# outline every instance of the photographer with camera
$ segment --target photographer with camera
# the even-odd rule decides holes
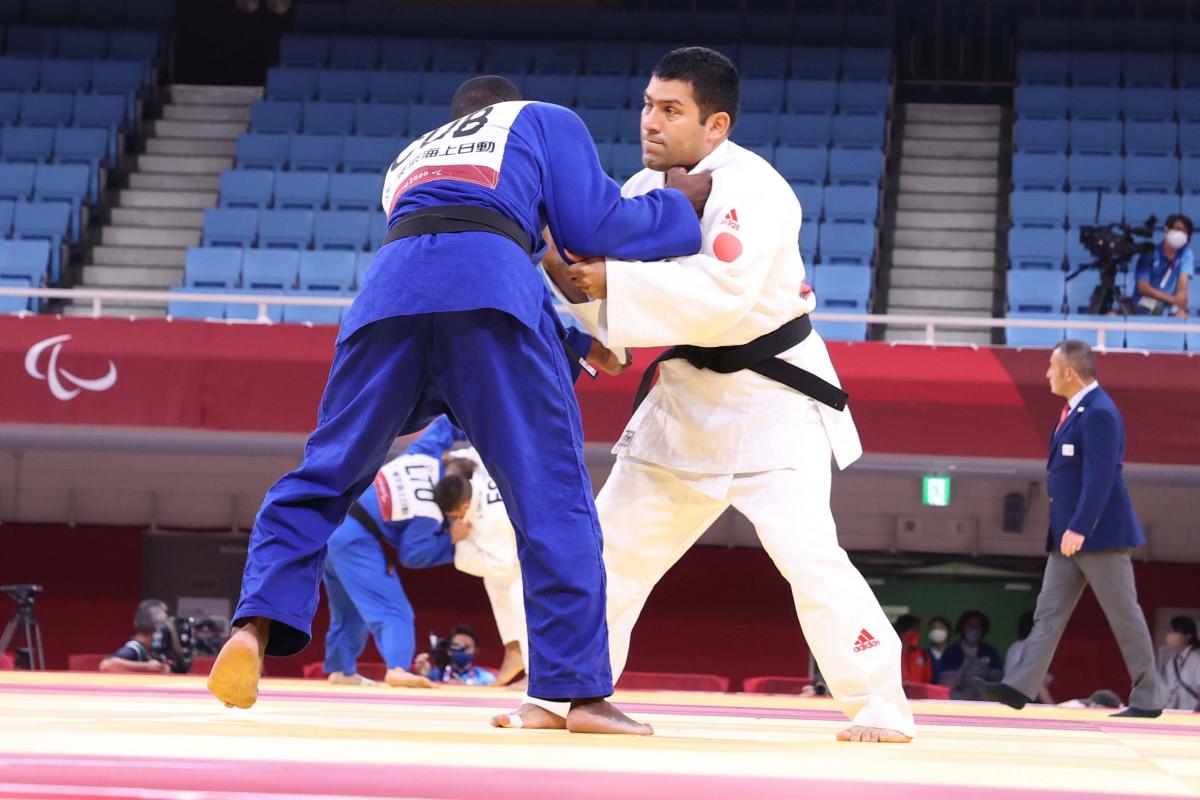
[[[474,664],[478,649],[478,637],[473,627],[464,624],[455,627],[448,638],[438,640],[434,646],[432,656],[428,653],[420,654],[414,662],[413,668],[416,673],[426,676],[431,682],[476,686],[492,686],[496,681],[496,675]]]
[[[1193,230],[1193,223],[1187,216],[1176,214],[1167,217],[1164,229],[1164,241],[1151,252],[1142,254],[1137,263],[1135,274],[1136,283],[1133,298],[1134,313],[1140,315],[1187,317],[1188,284],[1194,272],[1194,255],[1189,243]]]
[[[155,633],[169,621],[168,606],[158,599],[145,599],[138,606],[134,619],[134,636],[110,656],[99,663],[99,670],[103,672],[128,673],[164,674],[170,671],[170,666],[165,661],[154,658]]]

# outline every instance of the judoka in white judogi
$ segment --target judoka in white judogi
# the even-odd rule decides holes
[[[471,481],[472,489],[471,505],[464,519],[470,526],[470,534],[455,545],[454,564],[459,571],[482,578],[493,612],[501,639],[506,645],[514,641],[520,644],[522,662],[528,667],[528,640],[520,566],[518,558],[515,532],[498,489],[472,448],[452,452],[450,456],[474,459],[478,465]]]
[[[747,370],[720,375],[677,359],[662,363],[659,380],[633,416],[613,450],[618,461],[596,501],[603,532],[608,594],[607,612],[614,677],[625,667],[632,630],[653,586],[730,505],[753,523],[763,546],[790,584],[802,630],[833,694],[856,725],[915,734],[912,714],[902,689],[899,666],[900,642],[870,589],[839,544],[830,507],[831,455],[843,469],[862,455],[860,442],[849,410],[837,411],[789,387]],[[802,209],[787,183],[764,159],[726,140],[691,170],[712,170],[713,188],[702,219],[704,245],[701,254],[657,263],[607,260],[607,298],[582,307],[580,317],[608,347],[657,347],[687,343],[707,347],[745,344],[814,309],[816,298],[804,283],[805,271],[797,246]],[[823,341],[815,332],[778,357],[837,385],[837,376]],[[664,173],[646,169],[632,177],[622,189],[625,196],[636,196],[663,185]]]

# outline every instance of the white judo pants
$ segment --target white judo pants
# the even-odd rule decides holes
[[[483,581],[493,612],[501,642],[505,645],[516,640],[520,646],[523,665],[528,669],[529,657],[527,627],[525,612],[522,580],[520,570],[514,570],[512,576],[501,579],[485,576]]]
[[[614,682],[625,667],[632,630],[654,585],[730,505],[745,515],[754,526],[766,552],[790,584],[800,625],[831,693],[854,724],[895,730],[909,736],[915,735],[914,719],[901,685],[900,663],[901,643],[865,580],[839,545],[830,505],[831,453],[823,434],[804,456],[804,468],[722,476],[683,473],[621,456],[596,501],[604,537],[604,558],[607,576],[607,617]]]

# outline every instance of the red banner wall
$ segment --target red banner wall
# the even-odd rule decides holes
[[[652,593],[634,634],[629,668],[633,670],[714,673],[730,676],[736,689],[745,677],[764,674],[799,675],[807,672],[808,654],[795,615],[788,586],[763,550],[754,548],[697,547],[685,554]],[[111,653],[128,638],[142,580],[142,535],[138,529],[41,525],[5,524],[0,544],[0,584],[38,581],[46,589],[36,602],[50,668],[64,670],[72,653]],[[480,635],[484,663],[498,663],[501,647],[480,580],[448,567],[402,571],[404,587],[416,610],[417,645],[423,649],[428,631],[445,632],[458,623],[473,624]],[[1083,697],[1100,688],[1112,688],[1124,696],[1129,682],[1116,644],[1093,593],[1087,591],[1071,619],[1050,670],[1056,677],[1051,688],[1057,700]],[[1139,602],[1152,623],[1159,609],[1194,606],[1194,564],[1135,564]],[[314,644],[295,657],[271,660],[267,667],[274,676],[300,676],[304,664],[322,659],[328,619],[326,603],[321,602],[314,623]],[[11,601],[0,596],[0,623],[13,611]],[[359,663],[379,661],[372,644]],[[998,619],[993,612],[993,625],[1012,625],[1011,619]],[[960,609],[948,608],[942,612],[955,619]]]
[[[185,321],[0,317],[0,423],[110,425],[301,433],[311,429],[331,358],[334,335],[333,327],[230,325]],[[830,343],[830,350],[847,389],[867,452],[1010,458],[1039,458],[1063,400],[1050,396],[1044,376],[1047,351],[957,347],[893,346],[882,343]],[[1194,414],[1200,403],[1200,359],[1185,355],[1151,355],[1119,352],[1100,356],[1100,379],[1122,409],[1129,434],[1128,461],[1181,464],[1200,464],[1200,429]],[[588,441],[614,442],[624,425],[642,368],[655,353],[641,352],[633,369],[618,378],[582,379],[578,386]],[[87,382],[109,375],[111,362],[117,380],[102,392],[86,388]],[[69,400],[56,399],[49,378],[57,375],[61,393],[79,392]]]

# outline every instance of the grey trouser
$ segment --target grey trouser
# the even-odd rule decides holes
[[[1086,585],[1091,586],[1116,638],[1132,681],[1129,705],[1146,710],[1157,710],[1163,707],[1151,638],[1143,613],[1137,601],[1130,549],[1079,554],[1068,558],[1056,550],[1049,555],[1035,612],[1034,627],[1027,641],[1021,663],[1003,679],[1005,683],[1031,698],[1036,697],[1065,627]]]

